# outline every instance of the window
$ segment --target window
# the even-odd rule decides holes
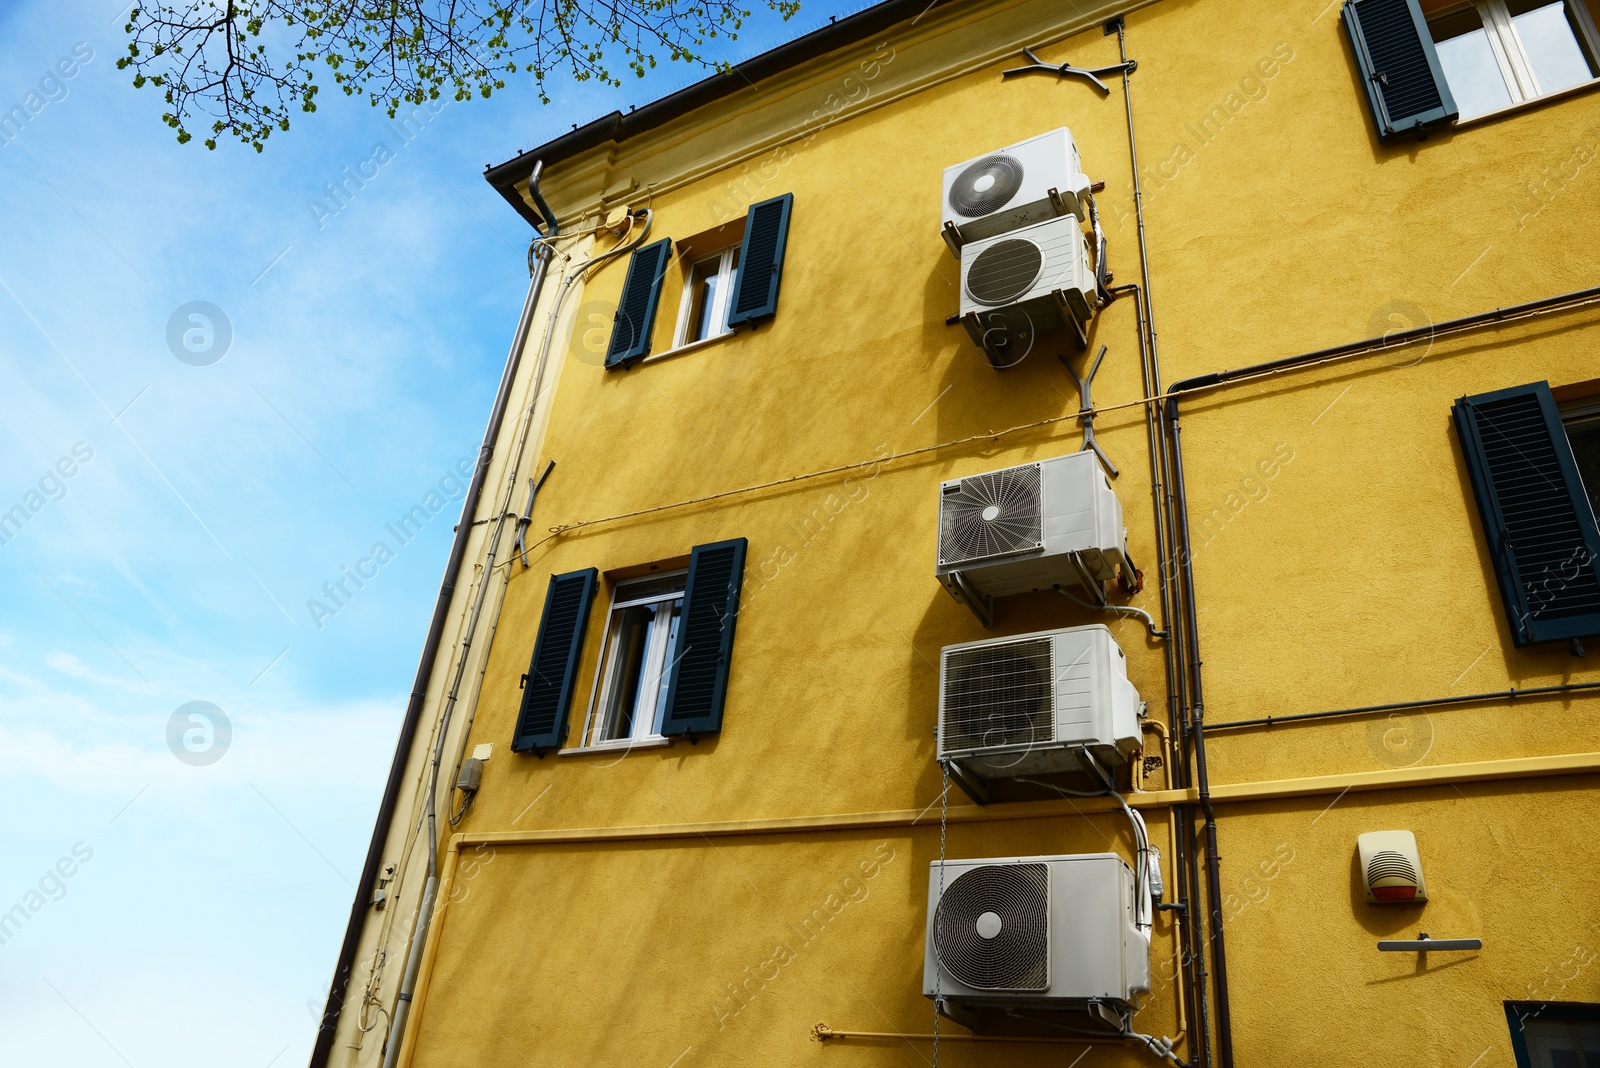
[[[1539,382],[1458,399],[1454,409],[1454,420],[1477,506],[1485,545],[1494,567],[1515,646],[1551,641],[1569,641],[1574,654],[1582,654],[1581,639],[1600,636],[1600,531],[1595,516],[1597,436],[1600,432],[1600,408],[1591,397],[1560,410],[1548,383]]]
[[[1429,13],[1428,25],[1447,83],[1464,120],[1592,81],[1600,74],[1600,38],[1585,0],[1475,0],[1458,4],[1424,4]]]
[[[667,696],[667,680],[682,613],[686,572],[679,572],[620,583],[614,593],[590,707],[581,742],[583,748],[608,747],[662,738],[661,727]]]
[[[728,321],[731,295],[737,282],[740,246],[735,244],[693,261],[686,272],[685,283],[673,345],[674,349],[729,333]]]
[[[794,195],[787,193],[751,205],[745,214],[676,243],[668,237],[633,252],[622,288],[605,359],[606,370],[621,372],[652,356],[656,313],[669,275],[680,276],[668,265],[681,264],[683,288],[671,345],[657,356],[671,355],[732,334],[740,325],[753,330],[776,317]]]
[[[1600,1006],[1544,1003],[1506,1003],[1506,1008],[1518,1068],[1600,1068]]]
[[[1585,488],[1592,510],[1596,517],[1600,517],[1600,398],[1591,397],[1584,400],[1561,405],[1559,410],[1573,453],[1579,476]]]

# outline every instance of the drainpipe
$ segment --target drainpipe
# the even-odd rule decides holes
[[[1158,586],[1163,625],[1169,636],[1162,649],[1169,696],[1168,722],[1177,746],[1168,748],[1167,757],[1172,762],[1174,748],[1184,755],[1181,763],[1174,761],[1167,770],[1169,784],[1178,789],[1189,786],[1189,760],[1184,742],[1189,732],[1185,714],[1186,679],[1180,665],[1187,638],[1174,623],[1176,599],[1171,586],[1175,578],[1172,549],[1178,542],[1172,519],[1171,477],[1165,440],[1156,405],[1147,405],[1145,414],[1151,467],[1153,503],[1157,542]],[[1172,860],[1175,891],[1183,907],[1175,912],[1182,973],[1174,978],[1187,991],[1193,1012],[1191,1061],[1199,1066],[1211,1065],[1209,1018],[1204,955],[1196,952],[1194,934],[1200,900],[1198,870],[1193,853],[1193,817],[1187,804],[1170,811],[1169,820],[1182,826]],[[1159,397],[1163,391],[1159,359],[1131,92],[1131,66],[1126,46],[1126,19],[1121,15],[1105,29],[1115,28],[1119,49],[1142,285],[1129,284],[1109,291],[1133,292],[1146,397]]]
[[[455,589],[464,562],[476,512],[519,369],[521,358],[546,276],[551,252],[548,242],[541,242],[535,258],[531,280],[487,425],[476,466],[466,494],[405,714],[332,982],[308,1068],[327,1068],[370,902],[371,889],[377,880],[408,762],[417,733]],[[530,195],[547,225],[542,238],[556,237],[559,227],[538,189],[543,162],[536,162],[528,181]],[[431,869],[421,907],[430,907],[436,881]]]
[[[1176,522],[1179,538],[1176,560],[1179,571],[1188,661],[1189,727],[1198,800],[1204,822],[1206,887],[1209,908],[1207,933],[1214,965],[1213,978],[1216,999],[1217,1041],[1222,1068],[1232,1068],[1231,1022],[1217,828],[1209,787],[1204,730],[1204,703],[1186,493],[1176,397],[1169,398],[1165,408],[1177,511]]]

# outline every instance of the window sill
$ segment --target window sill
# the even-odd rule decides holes
[[[1582,95],[1600,88],[1600,77],[1589,81],[1528,100],[1517,102],[1507,106],[1466,119],[1457,121],[1450,129],[1461,130],[1489,123],[1496,120],[1538,108],[1573,96]]]
[[[735,331],[728,330],[719,334],[682,345],[664,352],[646,357],[642,362],[647,364],[656,361],[687,354],[707,347],[734,335]]]
[[[558,750],[558,756],[573,756],[597,753],[601,753],[665,747],[670,745],[671,739],[660,735],[653,735],[635,739],[622,739],[600,742],[589,745]]]

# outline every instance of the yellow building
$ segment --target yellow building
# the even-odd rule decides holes
[[[489,170],[487,178],[537,230],[530,292],[442,595],[313,1060],[313,1066],[1077,1064],[1562,1066],[1600,1063],[1599,878],[1600,679],[1582,644],[1600,632],[1600,380],[1593,329],[1600,299],[1600,38],[1585,0],[1290,0],[1276,4],[888,0],[646,107],[605,118]],[[1003,639],[1064,630],[1087,651],[1036,677]],[[1054,744],[1072,693],[1105,744]],[[1010,525],[1037,493],[1062,495],[1034,531]],[[995,733],[936,728],[974,700]],[[948,936],[930,937],[930,902],[949,902]],[[1050,174],[1008,170],[1029,142]]]

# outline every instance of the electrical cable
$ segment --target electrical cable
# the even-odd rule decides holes
[[[1096,610],[1122,613],[1137,616],[1143,620],[1153,638],[1165,639],[1169,637],[1169,631],[1157,629],[1155,621],[1149,612],[1132,606],[1104,605],[1095,605],[1076,596],[1060,585],[1052,587],[1062,595],[1084,607]]]

